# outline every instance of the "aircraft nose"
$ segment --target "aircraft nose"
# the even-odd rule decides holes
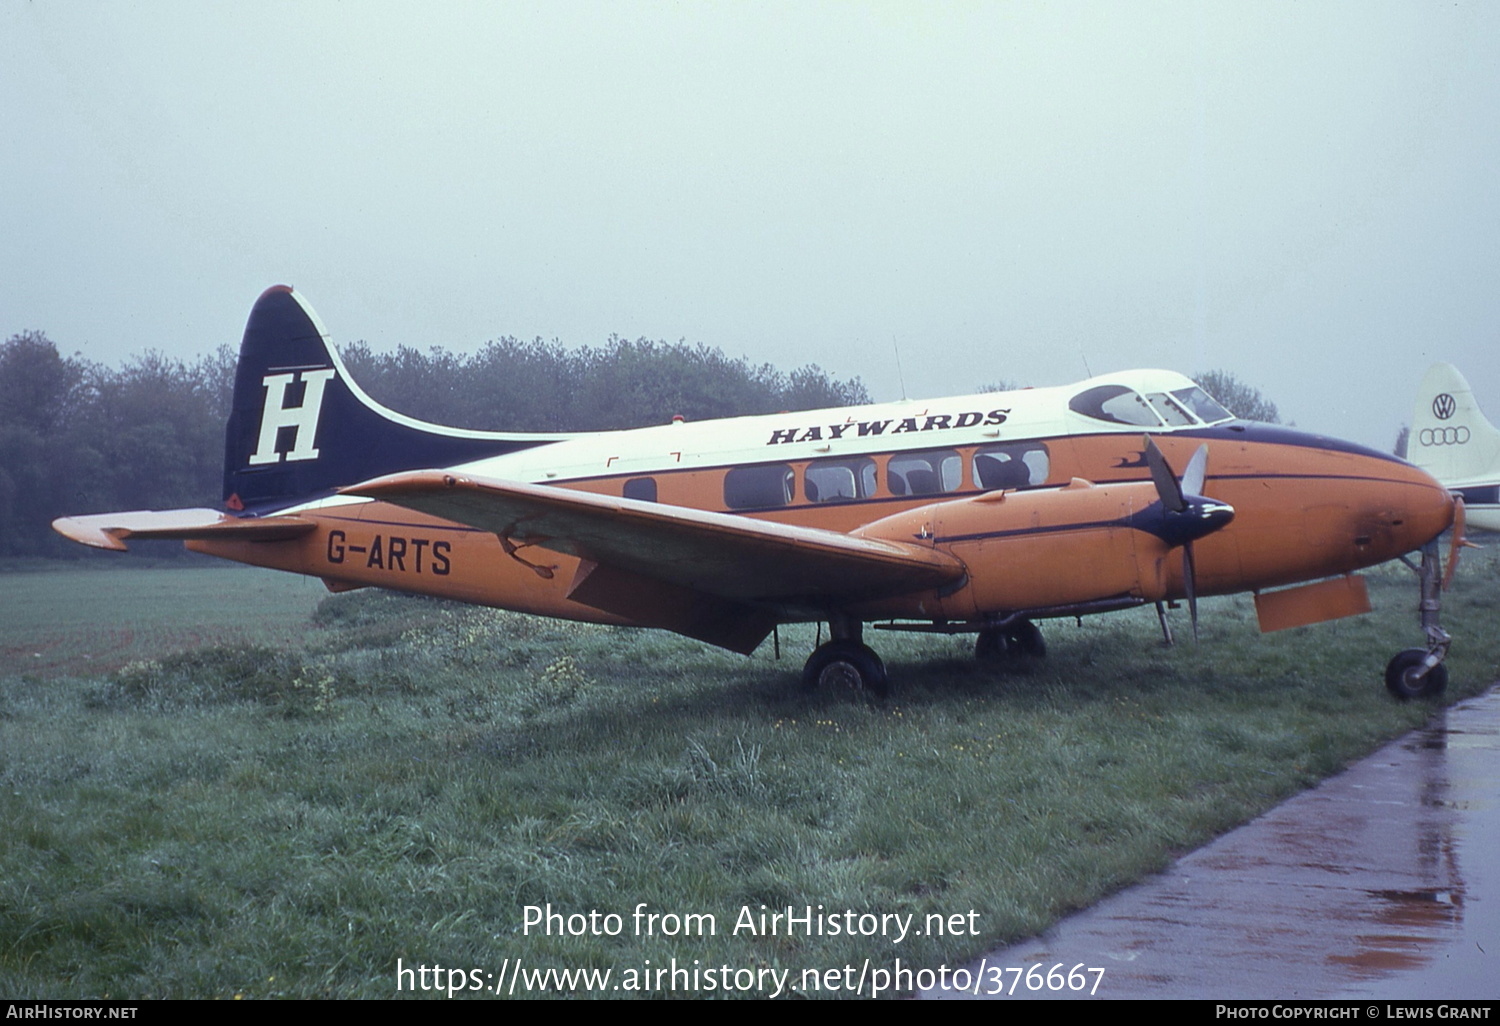
[[[1411,515],[1420,525],[1427,540],[1435,538],[1454,524],[1457,507],[1456,496],[1424,470],[1419,472],[1425,480],[1415,507]]]
[[[1394,550],[1384,557],[1389,558],[1419,549],[1453,525],[1456,513],[1456,500],[1452,493],[1428,473],[1415,467],[1408,467],[1406,476],[1393,491],[1395,497],[1382,518],[1390,525]]]
[[[1300,532],[1286,535],[1288,541],[1299,538],[1305,562],[1302,572],[1332,575],[1371,566],[1418,551],[1453,524],[1456,501],[1440,483],[1419,469],[1384,456],[1381,464],[1367,463],[1365,474],[1350,475],[1346,463],[1337,475],[1330,475],[1317,493],[1309,492],[1300,512]]]

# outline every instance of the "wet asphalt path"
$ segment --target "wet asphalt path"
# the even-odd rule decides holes
[[[1304,999],[1353,998],[1471,999],[1500,997],[1500,691],[1499,687],[1438,714],[1427,726],[1392,743],[1348,770],[1174,863],[1170,869],[1062,922],[1042,936],[989,954],[987,966],[1077,965],[1106,969],[1096,996],[1114,998]],[[1073,997],[1073,993],[1026,992],[1024,982],[1012,997]],[[923,997],[967,996],[928,991]]]

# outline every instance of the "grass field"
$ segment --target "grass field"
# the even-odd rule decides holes
[[[1372,575],[1375,615],[1261,637],[1247,597],[1205,602],[1203,644],[1163,648],[1150,610],[1047,625],[1050,657],[998,670],[976,666],[967,639],[871,634],[896,682],[891,700],[799,692],[794,680],[813,639],[811,628],[782,632],[786,659],[731,656],[661,633],[569,624],[366,591],[326,598],[317,583],[240,568],[133,571],[43,570],[0,576],[0,997],[395,997],[398,968],[444,967],[402,982],[471,985],[547,969],[610,971],[606,994],[671,991],[648,973],[672,965],[704,971],[722,966],[772,990],[776,973],[845,968],[949,965],[1030,933],[1128,883],[1425,720],[1432,706],[1391,702],[1379,682],[1386,659],[1417,641],[1414,576],[1399,566]],[[1485,689],[1500,667],[1495,556],[1469,558],[1444,615],[1455,641],[1448,701]],[[743,910],[758,918],[763,908],[915,916],[905,938],[734,930]],[[527,906],[550,907],[584,931],[527,929]]]
[[[126,565],[35,566],[28,570],[0,573],[0,665],[6,672],[35,674],[46,677],[112,672],[124,663],[203,646],[229,644],[301,645],[311,626],[309,616],[327,592],[317,580],[251,568],[235,567],[216,560],[190,566],[135,570]]]

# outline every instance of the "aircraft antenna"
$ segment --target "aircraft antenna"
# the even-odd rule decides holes
[[[900,384],[902,401],[905,401],[907,397],[904,382],[904,376],[902,370],[899,352],[899,345],[896,337],[893,333],[893,351],[894,349],[898,373],[898,380]]]

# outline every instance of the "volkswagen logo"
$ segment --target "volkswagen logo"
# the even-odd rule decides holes
[[[1460,445],[1466,443],[1471,437],[1469,429],[1463,426],[1432,429],[1422,429],[1419,434],[1420,444],[1427,447],[1453,445]]]
[[[1456,410],[1456,401],[1450,393],[1441,393],[1434,398],[1431,409],[1435,417],[1440,420],[1448,420]]]

